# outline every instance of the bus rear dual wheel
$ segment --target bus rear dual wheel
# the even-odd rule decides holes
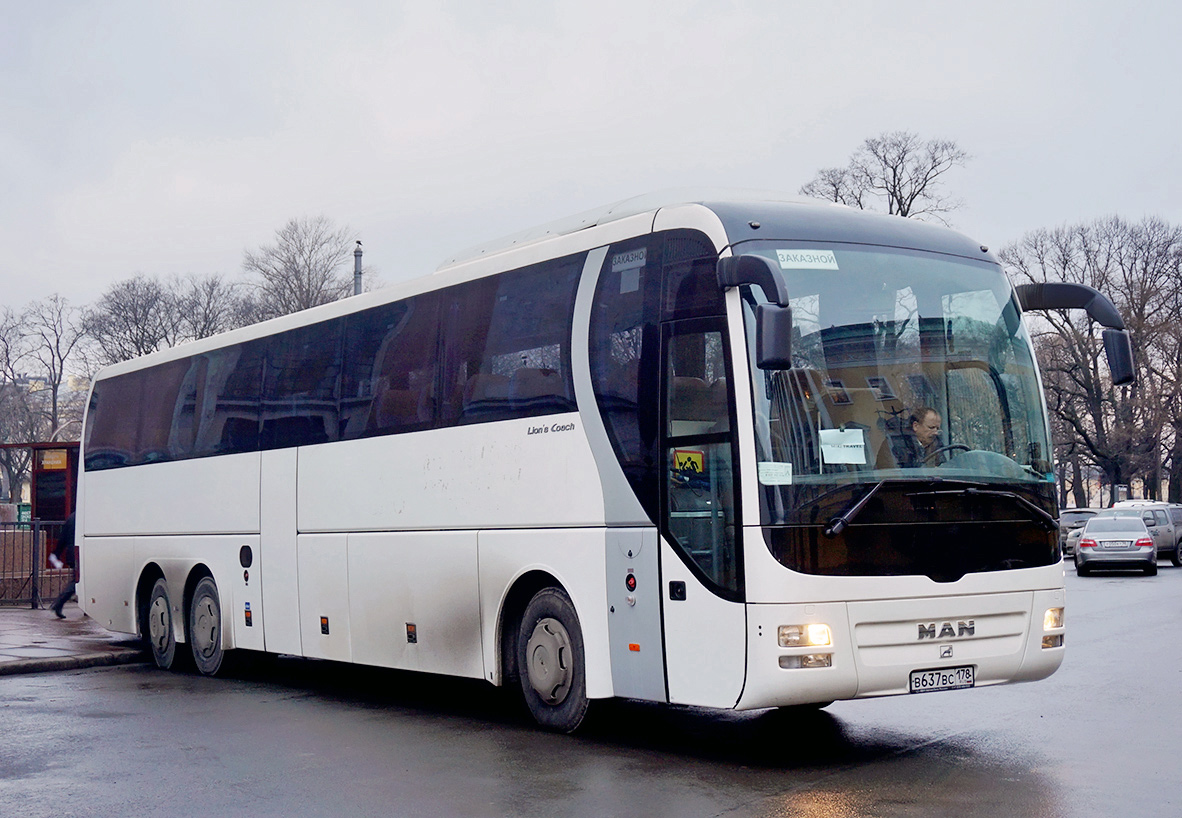
[[[217,585],[211,577],[205,576],[195,586],[188,614],[188,642],[193,664],[202,675],[215,676],[222,668],[226,658],[222,643],[222,619]],[[147,603],[144,636],[148,641],[155,664],[161,669],[171,669],[177,662],[177,646],[172,615],[173,609],[166,581],[162,577],[154,584]]]
[[[536,593],[525,609],[518,631],[516,648],[520,682],[525,703],[538,724],[548,729],[565,733],[573,732],[582,722],[589,705],[586,694],[583,638],[575,609],[567,594],[558,588],[548,587]]]

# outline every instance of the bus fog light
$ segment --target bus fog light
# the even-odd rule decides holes
[[[1047,635],[1042,638],[1042,649],[1055,648],[1063,647],[1063,634],[1055,634],[1053,635]]]
[[[828,646],[832,643],[831,631],[828,625],[815,623],[806,625],[781,625],[778,629],[778,642],[780,647]]]
[[[1044,631],[1058,629],[1063,627],[1064,615],[1064,608],[1059,607],[1049,609],[1045,610],[1043,627]]]
[[[779,666],[783,669],[823,668],[832,666],[832,654],[825,653],[823,654],[805,654],[779,657]]]

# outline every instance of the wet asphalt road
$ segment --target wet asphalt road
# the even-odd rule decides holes
[[[587,729],[571,738],[534,730],[512,701],[479,683],[284,658],[253,668],[236,678],[212,680],[137,666],[0,678],[0,816],[209,815],[273,816],[793,816],[839,818],[862,816],[1121,816],[1182,816],[1182,712],[1182,662],[1177,635],[1182,629],[1182,571],[1163,562],[1158,577],[1107,575],[1068,579],[1068,655],[1057,675],[1035,684],[840,703],[818,713],[729,713],[618,702],[601,706]]]

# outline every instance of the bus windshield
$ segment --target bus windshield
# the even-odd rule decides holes
[[[754,367],[755,305],[765,301],[759,288],[743,287],[754,403],[758,479],[764,494],[764,525],[798,524],[807,499],[842,485],[896,481],[954,480],[975,484],[1044,484],[1053,481],[1048,430],[1030,341],[1020,319],[1008,280],[996,264],[931,253],[860,245],[754,242],[743,244],[742,252],[764,255],[776,262],[787,284],[793,321],[792,368],[766,371]]]

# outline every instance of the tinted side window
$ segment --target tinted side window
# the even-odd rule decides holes
[[[716,273],[717,255],[711,242],[703,235],[689,231],[672,231],[663,235],[663,264],[665,320],[693,317],[725,315],[724,292],[719,288]]]
[[[341,394],[341,415],[342,437],[349,438],[426,429],[434,426],[436,413],[436,377],[438,357],[438,295],[427,293],[413,298],[368,310],[348,317],[346,324]]]
[[[91,471],[134,464],[138,450],[139,401],[142,390],[143,372],[134,372],[97,382],[91,394],[85,433],[85,457],[84,468]]]
[[[659,516],[659,476],[657,453],[657,414],[660,376],[658,314],[661,288],[659,245],[659,239],[646,237],[611,246],[597,283],[591,312],[589,350],[592,383],[601,417],[620,465],[639,501],[654,522]]]
[[[263,381],[260,448],[267,449],[318,444],[338,439],[338,394],[341,363],[341,340],[343,320],[335,320],[303,327],[275,335],[269,339]]]
[[[570,339],[574,297],[583,256],[553,261],[443,290],[441,308],[444,331],[442,425],[528,417],[571,411],[576,408],[570,369]]]
[[[257,450],[259,438],[259,402],[266,341],[261,339],[214,351],[205,355],[207,359],[201,410],[194,446],[194,455],[210,455],[239,453]]]

